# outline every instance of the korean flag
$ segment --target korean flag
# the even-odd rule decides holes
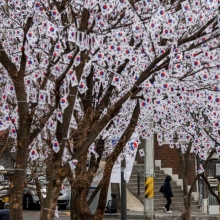
[[[191,26],[195,24],[195,19],[192,13],[185,13],[185,18],[186,24],[187,26]]]
[[[142,150],[139,150],[139,153],[141,157],[144,156],[145,156],[145,154],[144,149],[140,149]]]
[[[156,14],[158,19],[163,22],[166,17],[166,12],[164,7],[162,6],[161,5],[158,9]]]
[[[35,147],[33,148],[32,148],[29,154],[30,157],[32,161],[36,160],[39,156],[39,155]]]
[[[190,10],[190,5],[188,1],[185,1],[181,3],[183,13],[184,12],[185,14],[185,12],[189,12]]]
[[[203,168],[202,164],[200,164],[198,170],[199,175],[200,174],[204,172],[204,168]]]
[[[54,152],[58,153],[60,149],[60,146],[58,141],[55,137],[52,141],[52,147],[54,151]]]
[[[64,97],[60,99],[60,104],[62,112],[64,112],[65,108],[69,105],[66,97]]]
[[[123,77],[119,74],[115,73],[115,74],[112,81],[112,85],[117,87],[119,89],[123,86],[124,82]]]
[[[44,90],[40,90],[39,92],[38,103],[42,105],[42,104],[46,104],[46,91]]]
[[[57,37],[57,33],[58,29],[54,23],[53,25],[53,23],[48,21],[47,26],[47,30],[46,34],[48,37],[52,37],[53,39]]]
[[[59,120],[62,124],[63,121],[63,117],[62,113],[60,109],[58,109],[56,113],[57,120]]]
[[[129,149],[133,151],[138,148],[138,143],[136,141],[132,141],[130,142],[129,143]]]
[[[74,159],[70,161],[69,162],[69,163],[71,170],[75,170],[76,166],[77,166],[78,160]]]
[[[85,81],[81,80],[78,86],[78,90],[80,94],[84,94],[88,89],[88,88]]]
[[[70,41],[75,43],[76,41],[76,29],[74,27],[70,27],[68,31],[68,41]]]

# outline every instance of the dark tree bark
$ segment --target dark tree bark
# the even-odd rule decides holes
[[[26,98],[26,94],[23,82],[23,73],[19,73],[19,75],[14,82],[18,102],[19,116],[19,122],[20,120],[18,131],[18,139],[17,143],[16,164],[13,176],[11,180],[10,189],[10,217],[11,220],[18,220],[23,219],[22,213],[23,207],[23,192],[24,184],[26,177],[28,150],[30,134],[30,130],[32,119],[29,113],[27,102],[25,102]]]
[[[130,138],[135,128],[139,117],[140,111],[139,103],[138,101],[133,112],[130,123],[117,144],[114,149],[114,150],[111,155],[107,158],[106,165],[104,170],[103,177],[101,183],[101,189],[98,204],[93,220],[99,220],[103,219],[105,211],[108,189],[111,173],[113,167],[115,162],[122,151],[125,145]]]
[[[62,184],[62,183],[64,179],[67,175],[69,171],[69,167],[67,166],[62,166],[62,159],[63,151],[65,146],[65,142],[67,135],[70,121],[69,118],[71,118],[73,106],[76,98],[72,98],[68,97],[69,106],[65,109],[64,113],[64,117],[63,115],[64,120],[62,124],[58,123],[57,131],[56,135],[58,140],[60,144],[60,149],[58,153],[53,153],[52,161],[49,166],[50,172],[50,179],[48,187],[48,191],[46,199],[45,199],[43,204],[41,207],[41,211],[40,220],[46,220],[44,219],[50,220],[54,219],[55,210],[57,203],[57,201]],[[76,93],[77,90],[75,86],[70,88],[70,93]]]
[[[95,192],[93,195],[93,199],[92,198],[87,203],[87,198],[90,188],[92,182],[96,174],[99,167],[100,162],[104,147],[104,140],[100,137],[96,144],[96,152],[99,156],[96,160],[95,156],[92,154],[91,156],[90,163],[87,168],[87,165],[86,167],[87,161],[87,153],[83,156],[77,165],[75,172],[75,178],[73,178],[73,174],[70,179],[71,179],[70,184],[71,182],[71,205],[70,212],[71,220],[84,219],[91,219],[92,217],[89,207],[89,206],[94,198],[96,194]],[[99,186],[98,186],[96,191],[98,192]]]
[[[184,206],[185,210],[182,212],[181,217],[184,220],[191,220],[191,196],[194,188],[198,179],[199,179],[200,175],[201,175],[203,178],[204,174],[197,174],[192,183],[188,191],[188,177],[187,173],[189,168],[189,160],[192,143],[190,142],[187,150],[185,153],[181,153],[179,149],[179,152],[180,156],[182,165],[182,169],[183,187],[183,196]],[[208,164],[209,161],[213,154],[213,152],[211,152],[206,160],[206,161],[203,166],[205,168]]]
[[[191,218],[191,194],[188,193],[188,175],[187,175],[189,164],[189,160],[190,152],[192,144],[191,141],[188,145],[188,147],[185,153],[181,153],[182,170],[183,186],[183,198],[185,210],[182,214],[181,216],[183,220],[190,220]]]
[[[111,183],[111,190],[112,194],[115,194],[116,204],[116,213],[120,213],[121,209],[121,200],[120,191],[120,187],[119,183]]]

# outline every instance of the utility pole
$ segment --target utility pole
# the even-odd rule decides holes
[[[154,219],[154,198],[153,200],[154,194],[154,137],[152,134],[152,138],[149,140],[145,140],[145,190],[144,209],[144,214],[147,218],[148,219]]]
[[[124,178],[124,171],[126,164],[126,162],[125,157],[121,162],[121,220],[127,220],[127,206],[126,191],[126,182]]]

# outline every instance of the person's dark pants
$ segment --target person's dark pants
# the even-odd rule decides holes
[[[4,209],[0,211],[0,220],[9,220],[10,219],[9,216],[9,209]]]
[[[166,210],[169,211],[170,206],[172,202],[171,197],[166,197],[167,201],[167,204],[165,206]]]

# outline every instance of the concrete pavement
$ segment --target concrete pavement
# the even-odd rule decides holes
[[[172,214],[168,214],[163,212],[164,211],[155,211],[154,215],[154,219],[157,220],[182,220],[181,216],[181,212],[179,211],[172,210],[173,212]],[[202,213],[194,212],[196,213],[192,213],[192,217],[191,220],[218,220],[220,219],[218,215],[211,215]],[[135,212],[127,211],[127,219],[146,219],[146,218],[143,214],[143,212]],[[119,214],[105,214],[105,215],[104,219],[108,220],[115,219],[121,219],[121,215]]]
[[[144,208],[143,204],[128,190],[127,191],[127,219],[132,220],[142,219],[146,219],[143,212]],[[161,206],[161,210],[159,210],[155,211],[154,215],[154,219],[157,220],[181,220],[181,211],[173,210],[172,209],[172,204],[170,209],[174,212],[171,214],[164,213]],[[211,215],[200,212],[194,212],[193,211],[191,220],[220,220],[219,215]],[[36,211],[24,211],[24,220],[35,220],[39,219],[39,209],[38,211],[34,210]],[[111,214],[109,213],[105,213],[105,215],[104,220],[122,219],[120,213]],[[70,216],[69,210],[59,210],[59,219],[61,220],[65,220],[69,219],[69,214]]]
[[[143,212],[144,212],[144,207],[142,203],[128,190],[127,191],[127,219],[146,219]],[[173,211],[173,213],[172,214],[168,214],[163,211],[161,206],[161,210],[156,210],[154,213],[154,219],[157,220],[165,220],[163,219],[172,220],[182,220],[181,215],[181,211],[173,210],[172,209],[172,204],[171,206],[171,211]],[[211,215],[201,212],[192,212],[192,220],[220,220],[220,216],[218,215]],[[120,219],[122,215],[118,214],[107,214],[106,212],[104,220],[105,219],[107,220],[114,219]]]
[[[173,209],[173,214],[167,214],[162,211],[156,211],[155,214],[155,220],[181,220],[180,216],[182,212],[178,211],[174,211]],[[197,213],[192,213],[192,220],[219,220],[218,215],[212,215]],[[24,220],[39,220],[39,210],[27,211],[25,210],[23,214],[24,218]],[[146,219],[143,214],[143,212],[127,211],[127,219],[132,220],[142,219]],[[59,219],[62,220],[66,220],[70,219],[70,214],[68,210],[60,210],[59,213]],[[119,214],[105,214],[104,220],[108,220],[121,219],[121,215]],[[53,219],[57,219],[56,217]]]

